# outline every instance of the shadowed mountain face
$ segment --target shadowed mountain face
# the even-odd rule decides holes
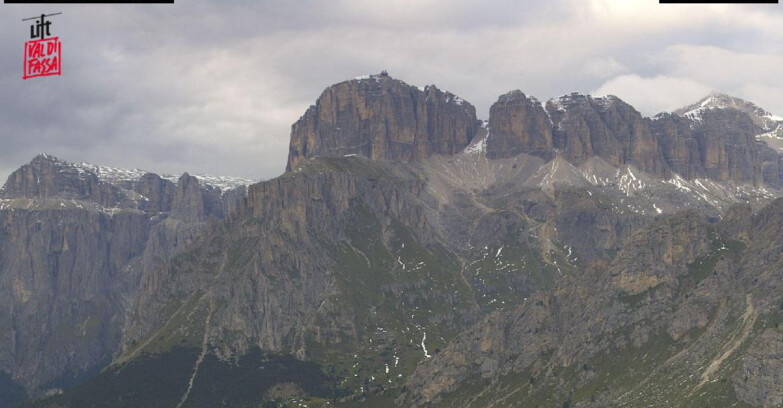
[[[201,185],[196,177],[185,174],[177,180],[170,181],[153,174],[132,174],[113,169],[71,164],[47,155],[39,155],[11,175],[0,193],[0,342],[0,370],[7,372],[34,394],[40,390],[68,386],[108,364],[120,343],[128,309],[133,304],[143,272],[165,262],[181,248],[194,241],[204,229],[208,218],[222,218],[245,197],[245,188],[223,191],[210,185]]]
[[[779,154],[766,143],[774,115],[716,97],[687,111],[646,118],[617,98],[572,94],[542,103],[516,90],[500,97],[483,126],[468,103],[431,85],[421,90],[382,74],[330,86],[293,127],[287,174],[243,189],[219,189],[194,176],[170,178],[64,162],[41,155],[12,175],[0,195],[0,337],[0,387],[40,398],[27,404],[35,407],[124,406],[417,406],[741,406],[773,406],[783,400],[781,375],[775,357],[779,343],[779,216]]]

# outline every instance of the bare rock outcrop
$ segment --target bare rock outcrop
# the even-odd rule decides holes
[[[344,82],[331,86],[324,91],[313,106],[293,125],[287,167],[288,171],[294,169],[305,159],[316,156],[330,156],[337,157],[352,154],[380,160],[393,160],[405,162],[428,157],[434,154],[454,154],[468,145],[478,129],[478,124],[474,107],[457,96],[430,86],[420,89],[383,74]]]

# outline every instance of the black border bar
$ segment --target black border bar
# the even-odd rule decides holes
[[[779,0],[659,0],[659,4],[779,4]]]

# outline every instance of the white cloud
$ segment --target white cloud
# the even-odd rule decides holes
[[[598,78],[609,78],[625,72],[629,69],[626,66],[620,63],[613,57],[606,57],[604,58],[593,58],[586,61],[583,67],[584,72],[589,75]]]
[[[778,53],[764,53],[740,51],[719,47],[681,44],[668,47],[652,59],[666,75],[681,78],[685,78],[702,83],[712,89],[719,90],[756,103],[772,112],[783,112],[783,101],[780,97],[783,93],[783,76],[780,68],[783,64],[783,56]]]
[[[776,53],[763,54],[751,52],[734,50],[722,47],[680,44],[669,47],[654,59],[661,64],[664,70],[673,74],[691,77],[700,77],[709,82],[733,87],[745,82],[766,82],[773,86],[783,85],[783,76],[780,68],[783,63],[783,55]]]
[[[620,75],[610,79],[597,88],[594,92],[602,94],[615,94],[633,105],[645,114],[671,110],[694,102],[713,90],[727,93],[753,102],[774,113],[783,112],[783,77],[779,68],[783,65],[783,55],[737,51],[722,47],[684,44],[677,44],[665,48],[658,53],[649,56],[648,60],[658,73],[652,76],[633,74]]]
[[[615,95],[632,105],[643,114],[650,116],[663,111],[671,111],[694,102],[708,94],[711,90],[708,86],[690,79],[666,76],[658,76],[647,78],[633,74],[616,77],[608,81],[592,93],[599,95]]]

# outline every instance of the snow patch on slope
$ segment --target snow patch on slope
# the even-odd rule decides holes
[[[622,168],[618,169],[616,175],[618,188],[628,196],[632,195],[635,192],[645,188],[645,183],[633,172],[633,166],[627,165]]]
[[[464,153],[467,154],[482,154],[486,152],[487,137],[485,137],[480,140],[474,140],[469,146],[465,148]]]
[[[198,179],[201,184],[215,187],[224,191],[232,189],[250,185],[261,180],[255,181],[250,179],[230,176],[218,176],[195,174],[194,177]]]
[[[421,340],[421,345],[424,355],[425,358],[431,358],[431,356],[428,352],[425,344],[426,338],[426,332],[424,332],[423,335],[422,342]]]

